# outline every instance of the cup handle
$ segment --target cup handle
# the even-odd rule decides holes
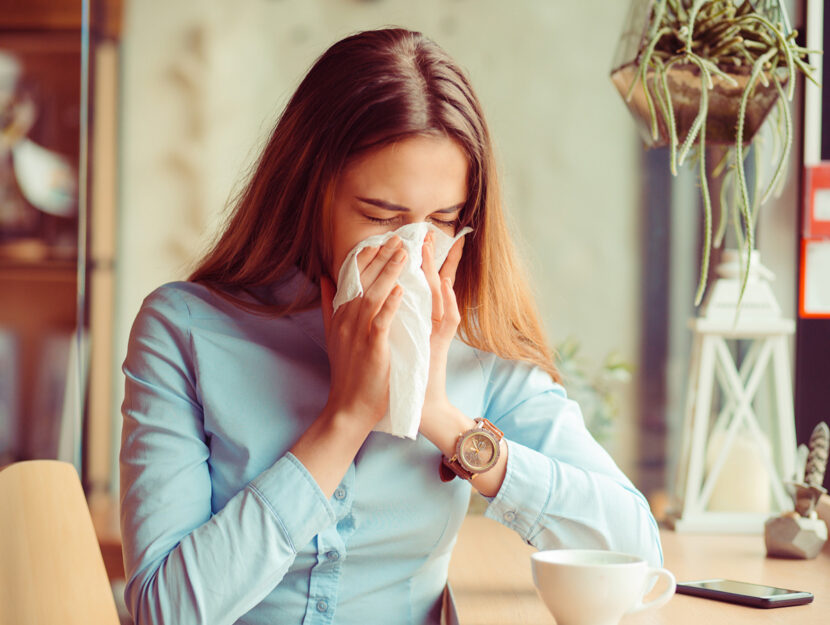
[[[644,596],[639,599],[635,605],[625,613],[629,614],[642,611],[647,609],[659,607],[668,602],[675,592],[676,588],[676,580],[673,574],[665,568],[649,568],[646,579]],[[651,601],[643,602],[643,599],[652,586],[649,582],[653,579],[656,581],[663,577],[667,583],[667,587],[661,594]]]

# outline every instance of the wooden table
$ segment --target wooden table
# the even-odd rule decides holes
[[[768,609],[758,609],[677,594],[663,607],[623,618],[621,625],[735,625],[765,623],[777,624],[830,625],[830,542],[815,560],[787,560],[766,558],[763,536],[679,534],[669,530],[661,530],[665,566],[681,581],[721,577],[812,592],[816,598],[810,605]],[[461,531],[450,568],[450,582],[454,593],[461,625],[552,625],[556,623],[538,596],[533,585],[530,566],[530,555],[534,550],[509,529],[481,516],[468,516]]]
[[[735,625],[765,623],[787,625],[830,625],[830,541],[815,561],[766,559],[763,536],[682,534],[661,529],[665,566],[681,581],[719,577],[809,591],[816,596],[810,605],[763,610],[676,594],[664,607],[623,618],[622,625]],[[538,596],[532,582],[529,556],[536,550],[522,541],[515,533],[496,522],[479,515],[471,515],[466,518],[457,542],[450,567],[450,581],[455,597],[461,625],[554,625],[554,620]],[[89,501],[110,580],[124,578],[116,503],[106,498]],[[823,516],[830,516],[830,497],[822,507]]]

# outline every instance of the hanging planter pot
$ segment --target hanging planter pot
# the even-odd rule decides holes
[[[646,147],[669,146],[671,173],[689,157],[697,162],[705,215],[704,255],[695,303],[700,304],[705,288],[713,236],[712,202],[709,191],[706,160],[706,146],[728,146],[712,175],[721,177],[720,218],[714,243],[720,247],[732,212],[736,240],[746,253],[741,296],[747,280],[758,208],[782,185],[793,133],[788,101],[792,99],[797,71],[812,79],[812,69],[803,60],[809,52],[795,43],[797,33],[791,29],[781,0],[632,0],[628,16],[615,56],[611,78],[636,121]],[[762,185],[758,174],[754,190],[749,189],[743,163],[751,147],[760,171],[763,159],[775,163],[772,177]],[[753,140],[773,110],[780,141],[778,151],[762,153]]]
[[[647,69],[645,82],[651,86],[648,97],[642,81],[637,80],[638,67],[631,62],[612,73],[612,82],[625,99],[629,89],[634,85],[633,91],[626,103],[637,124],[642,140],[647,147],[667,147],[671,140],[670,121],[656,111],[650,110],[647,98],[651,97],[652,107],[659,97],[666,97],[663,93],[658,94],[661,77],[655,69]],[[734,69],[729,72],[730,81],[717,75],[712,76],[712,87],[709,91],[708,114],[706,118],[705,140],[709,146],[716,145],[733,146],[737,140],[736,131],[739,117],[741,97],[745,90],[750,77],[748,72]],[[676,63],[664,72],[675,120],[675,132],[678,139],[687,137],[699,113],[703,87],[700,67],[692,63]],[[778,90],[767,79],[767,84],[757,84],[753,91],[752,98],[748,100],[745,114],[743,144],[749,145],[779,98]],[[652,124],[655,118],[657,125],[657,138],[652,133]],[[699,144],[699,136],[695,140],[695,145]],[[782,82],[786,83],[786,77],[781,77]]]

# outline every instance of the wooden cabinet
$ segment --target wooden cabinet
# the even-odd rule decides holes
[[[86,488],[91,491],[108,489],[113,458],[110,408],[113,278],[115,256],[117,40],[120,24],[120,2],[91,1],[89,29],[84,32],[81,0],[0,0],[0,464],[33,458],[54,457],[80,462]],[[78,440],[82,441],[80,459],[72,456]],[[83,428],[79,433],[77,415],[83,415]],[[83,54],[83,41],[89,42],[87,58]]]

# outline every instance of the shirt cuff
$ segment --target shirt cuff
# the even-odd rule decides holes
[[[301,462],[289,452],[248,484],[249,488],[260,498],[273,514],[283,531],[290,547],[295,553],[309,542],[318,533],[337,520],[333,509],[314,479]]]
[[[535,533],[534,529],[537,525],[553,491],[551,464],[549,459],[543,455],[514,441],[506,439],[508,450],[507,466],[504,480],[497,495],[491,500],[484,515],[516,531],[527,542]]]

